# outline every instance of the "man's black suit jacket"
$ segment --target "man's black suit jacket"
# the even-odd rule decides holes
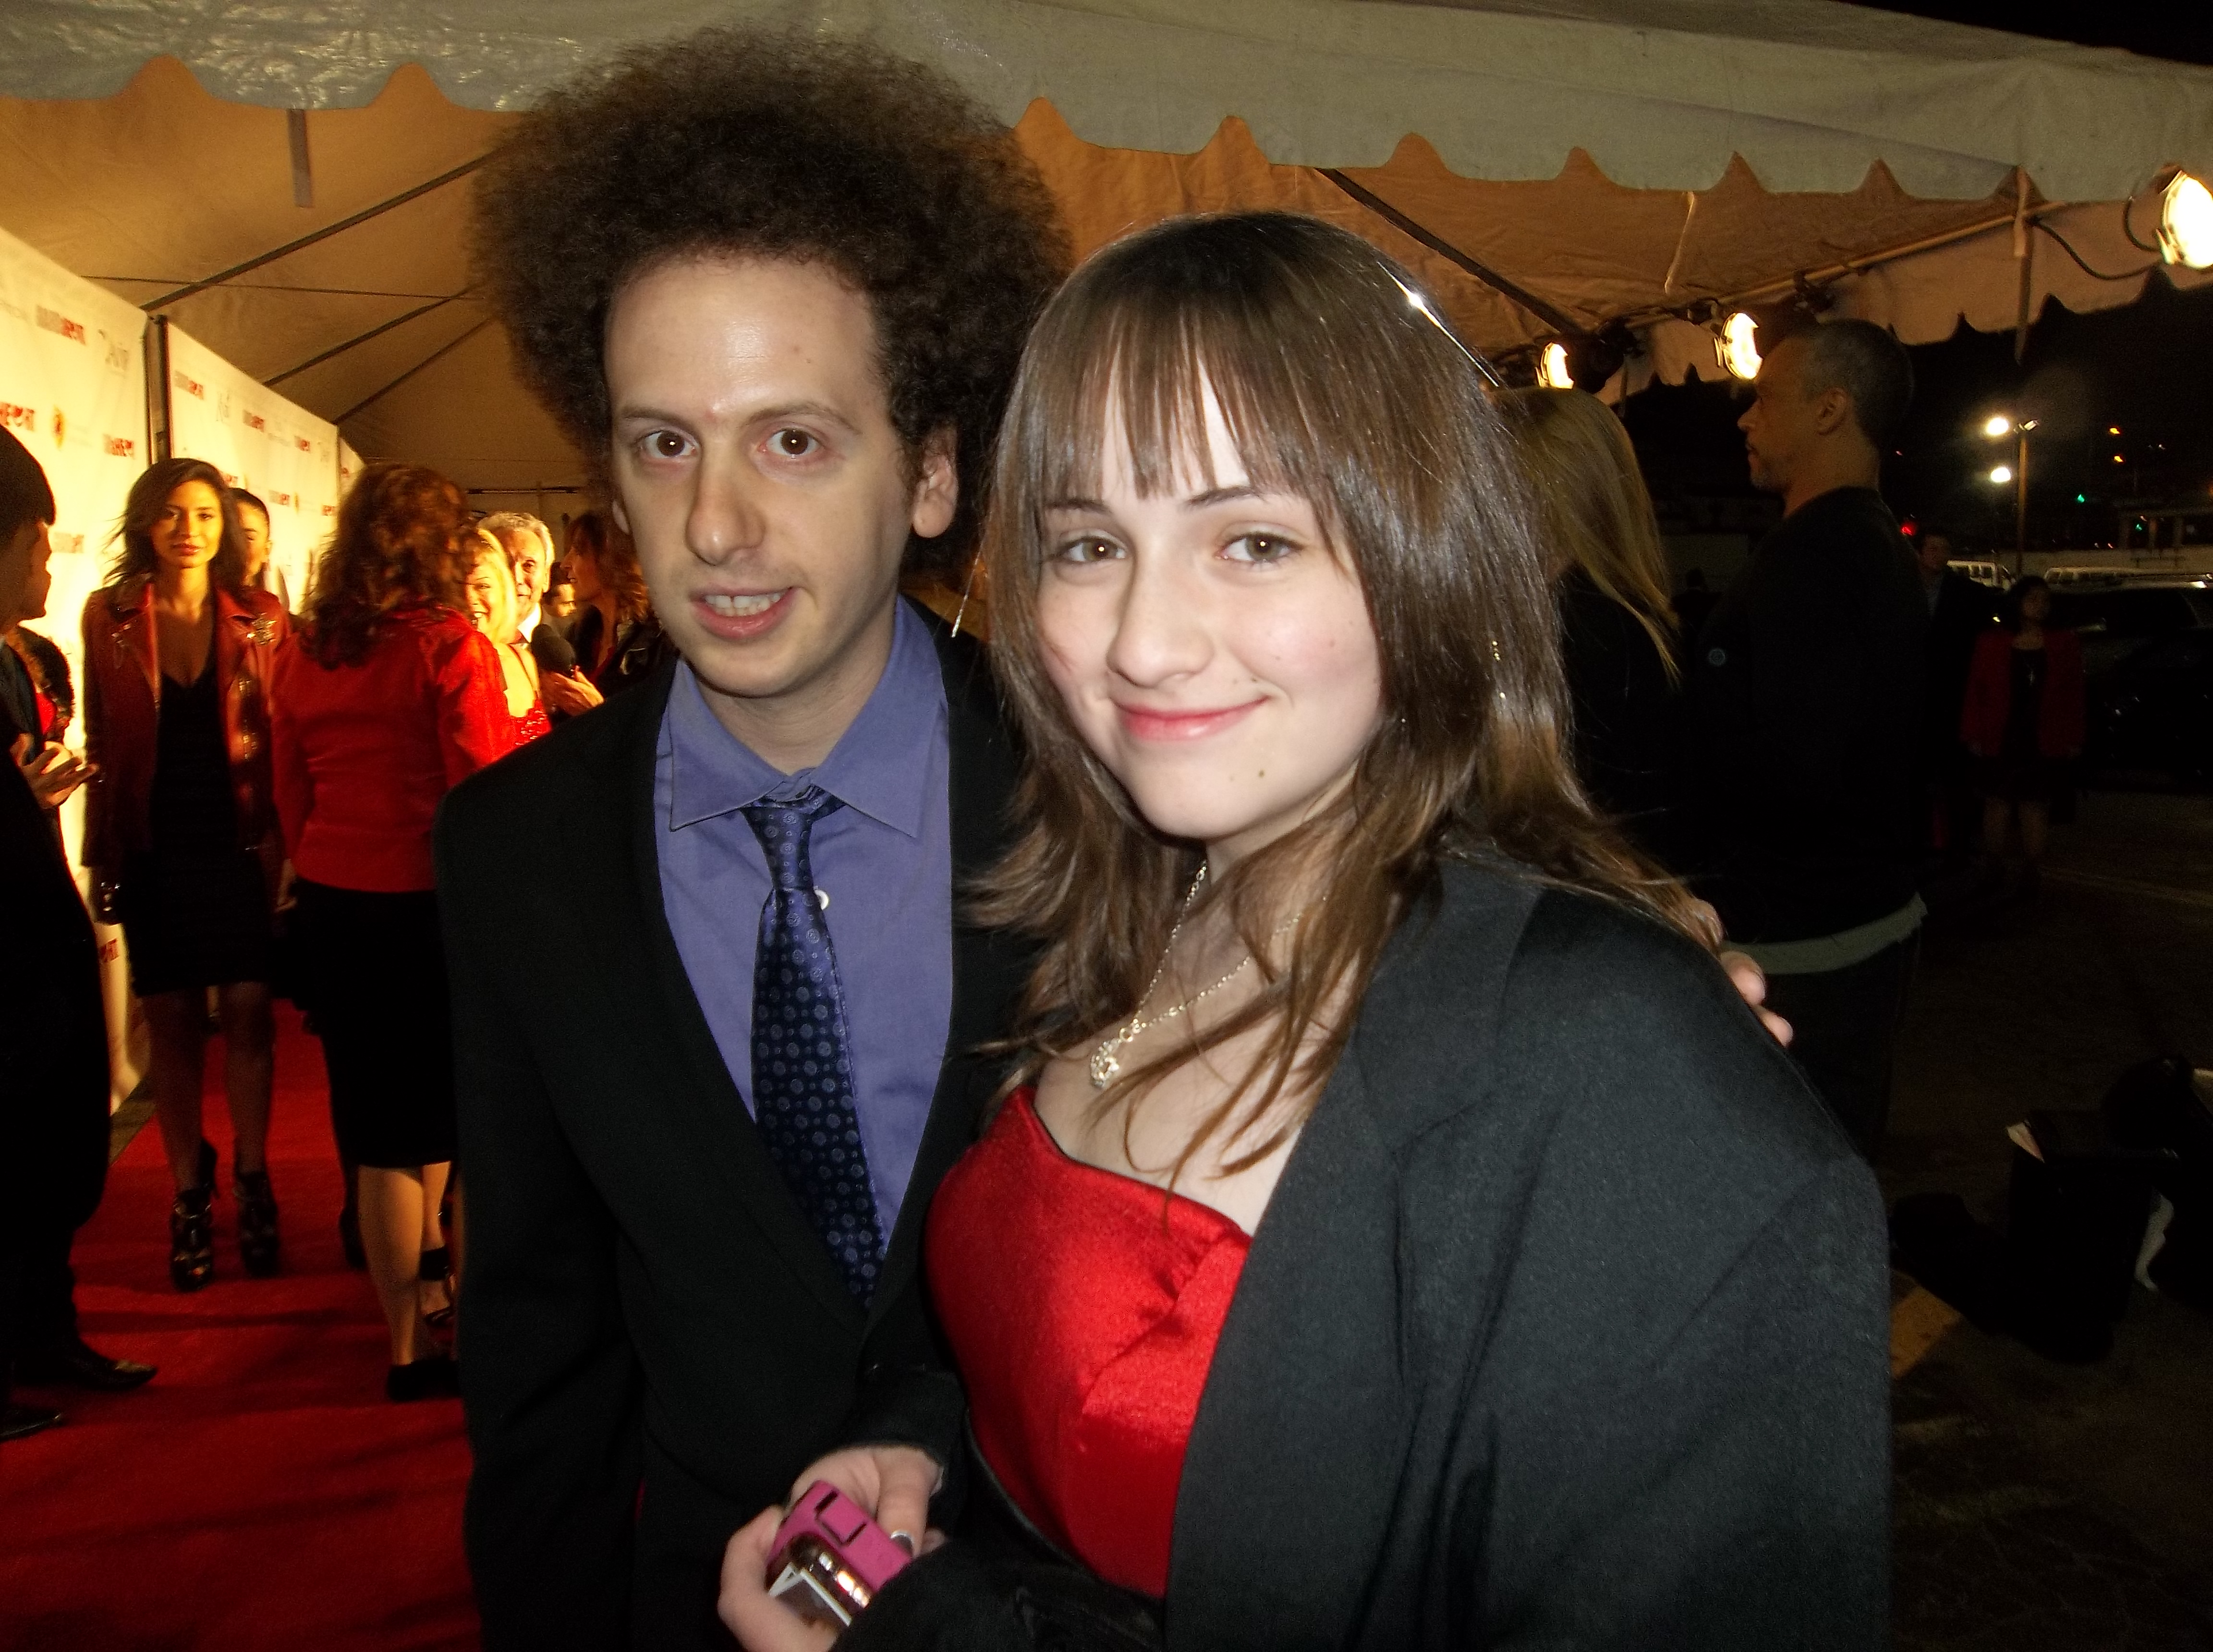
[[[864,1313],[776,1171],[722,1059],[680,961],[661,905],[651,802],[655,745],[674,668],[491,767],[451,793],[438,826],[438,881],[451,974],[467,1247],[460,1362],[474,1464],[466,1528],[488,1649],[729,1644],[712,1619],[713,1580],[723,1542],[826,1449],[863,1442],[916,1443],[957,1464],[962,1401],[924,1301],[918,1265],[922,1223],[938,1180],[969,1143],[999,1072],[975,1047],[1002,1033],[1028,963],[1020,942],[954,922],[953,1008],[943,1070],[875,1297]],[[1017,763],[980,650],[931,620],[948,699],[951,838],[956,890],[1000,854]]]

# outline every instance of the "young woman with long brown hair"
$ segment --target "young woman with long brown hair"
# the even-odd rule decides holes
[[[1099,253],[1055,299],[1032,339],[1004,429],[988,541],[997,657],[1030,753],[1024,839],[983,895],[992,916],[1034,933],[1041,949],[1015,1041],[1020,1085],[936,1195],[926,1243],[931,1288],[969,1394],[978,1535],[926,1555],[848,1631],[845,1646],[1459,1647],[1487,1644],[1875,1647],[1884,1641],[1888,1450],[1882,1217],[1872,1178],[1714,960],[1698,909],[1594,817],[1568,770],[1555,618],[1508,441],[1475,374],[1397,270],[1357,238],[1304,218],[1249,215],[1168,223]],[[761,1590],[774,1509],[731,1540],[724,1618],[753,1647],[822,1644]],[[856,1452],[820,1466],[867,1502]]]
[[[231,1120],[238,1239],[246,1271],[266,1277],[280,1267],[278,1213],[265,1159],[273,1077],[273,1028],[270,996],[272,905],[283,857],[272,802],[268,732],[273,662],[290,626],[279,600],[247,586],[238,506],[221,472],[204,460],[177,457],[153,464],[135,481],[125,505],[113,582],[91,595],[83,612],[87,759],[92,766],[83,850],[99,916],[124,927],[134,991],[144,1003],[153,1039],[149,1077],[175,1190],[170,1217],[172,1283],[180,1291],[198,1290],[213,1277],[216,1153],[202,1131],[208,991],[215,989],[225,1049],[225,1094]]]

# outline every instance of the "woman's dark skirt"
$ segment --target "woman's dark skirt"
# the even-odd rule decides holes
[[[271,927],[269,894],[261,856],[254,850],[239,850],[218,856],[146,854],[133,857],[125,869],[120,899],[132,990],[139,997],[271,978]]]
[[[435,891],[381,893],[345,890],[302,880],[296,884],[295,931],[302,999],[323,1045],[335,1131],[341,1154],[353,1164],[402,1170],[449,1161],[456,1155],[456,1128],[447,976]]]

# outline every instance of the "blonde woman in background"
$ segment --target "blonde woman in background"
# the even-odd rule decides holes
[[[463,540],[469,569],[465,586],[466,606],[472,624],[493,643],[501,665],[504,702],[515,723],[515,744],[525,744],[549,732],[551,725],[542,695],[540,668],[532,652],[519,637],[520,568],[515,539],[497,535],[486,523],[479,523]]]
[[[1594,397],[1577,390],[1524,389],[1502,398],[1502,407],[1527,472],[1537,512],[1536,537],[1553,584],[1561,625],[1564,662],[1572,701],[1572,752],[1576,776],[1595,808],[1618,823],[1649,854],[1667,864],[1680,862],[1669,816],[1677,741],[1678,631],[1669,597],[1670,580],[1653,508],[1628,436],[1617,417]]]

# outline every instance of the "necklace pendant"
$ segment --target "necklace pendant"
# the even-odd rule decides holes
[[[1095,1048],[1090,1058],[1088,1067],[1091,1082],[1095,1090],[1103,1090],[1118,1076],[1121,1068],[1116,1052],[1123,1039],[1119,1034],[1104,1041]]]

